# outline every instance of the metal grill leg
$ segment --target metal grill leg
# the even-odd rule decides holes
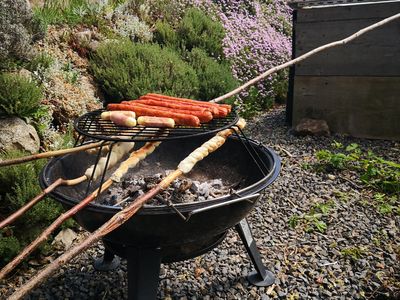
[[[120,258],[107,249],[105,249],[103,257],[99,258],[95,260],[93,265],[96,270],[103,271],[108,271],[115,270],[120,264]]]
[[[244,218],[235,227],[245,247],[256,270],[248,274],[247,278],[250,283],[256,286],[264,287],[272,285],[275,281],[275,277],[272,272],[267,270],[262,262],[260,254],[255,241],[252,235],[251,230],[246,218]]]
[[[159,248],[152,249],[150,248],[127,248],[128,272],[128,300],[149,300],[156,299],[159,280],[161,261],[161,252]]]

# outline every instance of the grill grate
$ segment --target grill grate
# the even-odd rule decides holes
[[[141,141],[145,142],[154,141],[172,140],[197,136],[206,135],[220,131],[233,126],[239,120],[236,112],[232,111],[229,115],[224,118],[217,118],[207,123],[201,124],[201,127],[176,126],[175,128],[160,130],[160,128],[152,127],[145,127],[139,126],[130,128],[116,125],[110,121],[101,119],[100,116],[104,110],[97,110],[83,115],[77,119],[74,124],[75,130],[80,134],[87,137],[98,140],[115,141],[134,141],[136,142]]]

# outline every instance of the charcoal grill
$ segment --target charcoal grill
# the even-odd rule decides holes
[[[275,180],[280,170],[280,160],[272,150],[255,141],[248,139],[235,125],[238,116],[234,113],[226,118],[200,128],[179,127],[171,130],[163,137],[157,136],[159,140],[175,140],[175,142],[164,142],[145,161],[146,166],[140,165],[131,171],[140,174],[154,174],[153,166],[157,165],[162,169],[175,169],[180,160],[208,139],[210,134],[226,128],[236,129],[236,135],[232,137],[217,151],[198,163],[188,177],[194,179],[211,179],[220,178],[229,183],[241,182],[240,188],[230,194],[215,199],[192,203],[176,204],[172,208],[166,205],[156,206],[146,205],[131,219],[120,227],[103,238],[105,249],[104,257],[95,263],[96,268],[104,270],[114,269],[119,261],[115,254],[128,260],[128,299],[150,299],[156,297],[159,276],[160,264],[192,258],[205,253],[218,245],[225,237],[228,229],[235,227],[257,271],[250,273],[248,278],[251,283],[260,286],[270,286],[275,280],[273,274],[265,269],[251,233],[250,227],[245,218],[255,206],[265,188]],[[99,122],[98,117],[101,110],[84,116],[76,121],[75,126],[80,135],[80,143],[84,143],[88,139],[105,140],[113,143],[120,140],[135,141],[139,144],[149,140],[153,140],[154,132],[158,130],[153,128],[140,128],[136,130],[123,128],[120,135],[112,124]],[[98,156],[81,152],[53,159],[43,169],[40,178],[41,187],[45,188],[58,178],[74,178],[81,175],[88,166],[98,161]],[[122,208],[105,205],[91,204],[74,216],[76,220],[84,229],[93,232]],[[87,193],[101,185],[103,179],[109,174],[103,174],[102,178],[89,184],[83,183],[70,187],[59,187],[50,195],[68,209],[77,204]]]

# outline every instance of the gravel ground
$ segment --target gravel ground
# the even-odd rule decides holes
[[[366,140],[340,136],[326,137],[297,137],[289,133],[284,121],[284,108],[277,108],[253,120],[247,129],[249,135],[275,150],[282,158],[282,172],[274,184],[270,186],[256,208],[248,218],[265,264],[277,277],[275,284],[267,288],[257,288],[249,285],[244,276],[253,269],[237,233],[231,229],[225,241],[215,249],[197,258],[163,266],[158,293],[160,299],[366,299],[383,299],[400,297],[400,216],[395,214],[379,214],[374,206],[369,203],[367,191],[361,189],[357,183],[335,174],[317,173],[301,166],[310,162],[316,150],[329,149],[332,141],[336,140],[344,144],[357,143],[363,148],[371,148],[375,153],[399,162],[400,146],[394,142]],[[127,295],[127,269],[125,260],[115,272],[96,272],[92,265],[93,257],[101,255],[103,247],[99,244],[66,265],[42,286],[31,293],[28,299],[125,299]],[[325,233],[307,232],[303,221],[293,229],[289,224],[294,215],[302,216],[318,203],[331,203],[330,213],[320,218],[328,225]],[[8,296],[17,285],[35,274],[33,268],[19,271],[0,287],[0,293]]]

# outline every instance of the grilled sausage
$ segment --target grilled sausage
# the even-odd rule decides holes
[[[152,104],[147,104],[144,102],[141,102],[145,100],[133,100],[129,101],[124,101],[120,103],[134,105],[150,108],[156,109],[162,111],[174,112],[176,113],[189,114],[198,117],[200,121],[201,122],[205,123],[211,121],[213,117],[212,113],[207,109],[205,108],[199,108],[202,110],[195,110],[179,109],[179,104],[177,105],[172,105],[177,107],[173,108],[170,108],[161,106],[157,106]],[[146,102],[149,103],[147,100]]]
[[[142,116],[137,119],[138,124],[143,126],[152,127],[164,127],[173,128],[175,125],[175,123],[173,119],[171,118],[157,117],[147,116]]]
[[[164,100],[169,101],[175,101],[191,105],[197,105],[199,106],[208,108],[213,110],[213,113],[214,117],[225,117],[231,110],[231,109],[230,105],[224,104],[225,105],[220,105],[220,104],[201,101],[183,98],[174,97],[158,94],[150,93],[143,96],[139,98],[141,99],[145,99],[145,97],[153,97]]]
[[[155,98],[166,102],[170,102],[172,103],[189,105],[193,106],[197,106],[209,109],[212,113],[214,117],[220,117],[220,112],[217,104],[209,103],[201,101],[194,100],[181,98],[172,97],[163,95],[155,94],[147,94],[141,97],[138,99],[142,100]]]
[[[146,116],[165,117],[174,119],[175,123],[178,125],[183,125],[196,127],[200,126],[200,121],[198,117],[192,115],[173,112],[160,110],[149,107],[143,107],[138,105],[126,104],[114,104],[112,103],[107,105],[107,109],[112,111],[113,110],[119,110],[134,111],[137,116]]]

